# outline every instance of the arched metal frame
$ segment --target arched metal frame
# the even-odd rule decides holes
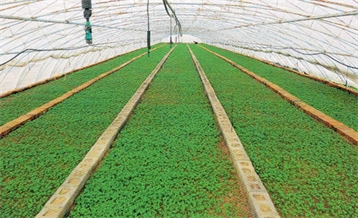
[[[183,34],[191,35],[200,39],[204,42],[250,56],[278,63],[323,78],[349,86],[358,87],[358,3],[353,0],[329,0],[325,1],[311,0],[243,0],[239,1],[229,0],[169,0],[170,4],[181,24]],[[136,49],[146,47],[147,21],[147,0],[92,0],[92,15],[91,19],[93,40],[93,46],[87,45],[84,39],[84,24],[83,11],[80,0],[40,0],[36,1],[24,0],[2,0],[0,4],[0,65],[0,94],[15,89],[87,66]],[[151,44],[159,43],[170,35],[168,18],[162,0],[150,0]]]

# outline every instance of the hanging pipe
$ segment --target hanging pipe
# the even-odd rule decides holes
[[[170,48],[172,48],[173,41],[172,40],[172,15],[170,18]]]
[[[178,26],[178,28],[181,36],[182,34],[182,28],[180,23],[177,17],[175,12],[170,5],[167,0],[163,0],[163,3],[166,11],[168,15],[169,16],[174,18],[177,26]],[[169,9],[172,13],[172,14],[169,13]]]
[[[85,30],[85,39],[87,43],[87,44],[92,44],[92,30],[91,25],[89,19],[91,17],[92,13],[92,7],[91,0],[82,0],[82,7],[84,10],[84,18],[86,19]]]
[[[151,42],[150,44],[151,38],[150,31],[147,31],[147,42],[148,54],[148,58],[150,56]]]
[[[147,39],[147,43],[148,53],[148,57],[150,57],[150,51],[151,47],[150,38],[150,27],[149,12],[149,0],[147,0],[147,20],[148,24]]]

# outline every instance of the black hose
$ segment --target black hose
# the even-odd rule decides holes
[[[147,0],[147,21],[148,25],[147,36],[147,42],[148,54],[148,58],[150,55],[151,44],[150,42],[151,38],[150,40],[150,24],[149,9],[149,0]]]

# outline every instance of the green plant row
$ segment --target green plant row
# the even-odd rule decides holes
[[[237,217],[246,217],[250,215],[246,197],[239,191],[234,171],[227,155],[219,145],[221,139],[208,101],[204,93],[203,88],[188,51],[185,45],[181,44],[176,48],[154,80],[145,94],[142,101],[121,133],[114,146],[99,168],[88,182],[83,192],[76,201],[76,206],[69,216],[74,217],[100,217],[104,215],[108,217],[203,217],[214,216]]]
[[[358,131],[358,97],[353,94],[347,92],[307,78],[298,75],[282,69],[274,67],[251,58],[244,56],[225,50],[211,46],[206,45],[204,46],[219,54],[223,55],[260,76],[276,84],[295,96],[324,113]]]
[[[88,151],[121,110],[145,79],[169,50],[169,45],[152,54],[150,58],[144,56],[132,64],[113,74],[101,80],[84,90],[52,108],[42,116],[35,120],[27,123],[23,126],[0,140],[0,212],[0,217],[32,217],[36,215],[47,201],[82,159]]]
[[[133,52],[122,55],[113,59],[89,68],[84,69],[79,71],[65,76],[53,81],[47,83],[9,96],[4,98],[0,98],[0,126],[20,116],[25,114],[38,107],[69,91],[85,82],[90,80],[114,68],[139,55],[145,52],[147,49],[140,49]]]
[[[339,135],[313,119],[287,102],[267,88],[221,59],[196,46],[191,46],[214,88],[245,148],[256,170],[268,191],[278,211],[282,217],[354,217],[358,212],[357,202],[358,196],[358,148],[347,142]]]

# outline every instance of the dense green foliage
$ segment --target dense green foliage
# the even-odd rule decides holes
[[[23,126],[0,140],[0,217],[33,217],[37,213],[79,162],[83,159],[86,153],[116,116],[141,84],[167,52],[167,46],[152,54],[150,59],[145,56],[119,71],[101,80],[84,90],[52,108],[42,116],[35,120],[27,123]],[[27,95],[27,92],[18,94]]]
[[[170,57],[147,91],[141,103],[121,133],[115,145],[100,167],[88,182],[84,191],[76,201],[76,206],[70,217],[100,217],[104,215],[108,217],[205,217],[212,216],[243,217],[248,216],[248,209],[240,209],[247,206],[247,199],[239,191],[235,174],[228,157],[218,144],[220,137],[210,107],[199,78],[185,45],[179,45]]]
[[[248,216],[246,199],[237,188],[232,166],[220,145],[220,137],[207,100],[185,47],[181,44],[155,79],[141,103],[102,165],[89,182],[84,192],[77,201],[72,217],[114,215],[133,216],[237,216],[241,217]],[[357,202],[358,196],[358,149],[337,134],[303,113],[257,82],[220,59],[193,44],[192,48],[201,63],[227,112],[256,169],[282,217],[354,217],[358,212]],[[100,81],[53,108],[36,120],[27,123],[0,141],[0,217],[31,217],[36,214],[78,163],[118,113],[146,77],[169,49],[161,49],[149,58],[144,57],[116,73]],[[219,49],[214,50],[273,82],[320,110],[352,127],[357,126],[357,99],[343,92],[265,65]],[[115,59],[100,66],[87,69],[64,77],[60,79],[8,97],[0,99],[0,125],[41,105],[92,78],[140,54],[142,50]],[[334,117],[333,110],[342,117]]]
[[[305,102],[326,114],[339,121],[358,131],[358,97],[347,92],[328,86],[325,84],[309,79],[279,68],[277,68],[245,56],[239,55],[229,51],[206,45],[206,46],[219,54],[223,55],[260,76],[278,85],[290,93],[296,96]]]
[[[224,61],[216,57],[203,49],[193,45],[191,47],[199,60],[236,130],[257,171],[282,217],[354,217],[358,212],[357,202],[358,196],[358,148],[347,142],[339,135],[313,119],[281,98],[273,92]],[[310,89],[309,85],[305,85],[304,88]]]
[[[24,91],[16,94],[13,94],[7,97],[0,99],[0,126],[22,115],[27,113],[33,109],[42,105],[55,98],[60,96],[68,91],[97,76],[108,71],[145,52],[147,49],[141,49],[130,53],[125,54],[113,59],[89,68],[84,69],[79,71],[65,76],[56,80]]]

